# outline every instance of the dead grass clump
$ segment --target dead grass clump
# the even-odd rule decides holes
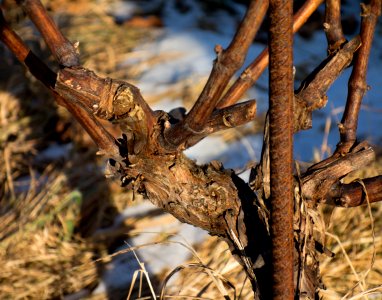
[[[382,206],[379,204],[372,204],[371,209],[372,216],[369,212],[366,206],[349,209],[339,208],[334,209],[331,215],[331,225],[328,229],[327,236],[327,247],[335,254],[334,258],[325,258],[321,263],[321,269],[323,277],[323,281],[327,288],[331,293],[330,299],[350,298],[371,288],[379,287],[379,295],[382,296],[382,240],[379,235],[375,236],[375,232],[381,232],[382,228]]]
[[[194,258],[177,269],[173,271],[174,278],[168,278],[169,282],[165,291],[165,295],[170,295],[176,298],[183,299],[180,295],[204,299],[253,299],[253,293],[251,285],[242,267],[235,259],[230,252],[226,243],[216,237],[209,236],[202,244],[196,247],[197,259],[196,263]]]
[[[329,224],[326,233],[326,247],[336,255],[332,258],[322,257],[320,266],[324,283],[327,289],[322,291],[325,299],[380,299],[382,296],[382,239],[380,235],[382,231],[382,207],[381,203],[374,203],[374,204],[353,208],[338,208],[330,209],[326,208],[325,214]],[[360,170],[349,175],[344,181],[348,182],[357,179],[374,176],[380,173],[382,165],[382,158],[380,157],[372,165],[367,168]],[[370,298],[365,297],[370,293]]]
[[[41,178],[44,184],[36,182],[36,186],[24,195],[20,195],[13,199],[8,198],[7,204],[3,199],[2,204],[8,209],[0,215],[0,263],[2,267],[0,274],[0,293],[4,299],[23,299],[27,298],[40,299],[49,299],[62,296],[69,293],[73,293],[85,288],[91,288],[98,282],[96,269],[94,265],[88,264],[94,257],[94,247],[74,234],[74,230],[80,211],[82,196],[79,191],[71,191],[67,189],[67,183],[64,175],[53,172],[45,178]]]

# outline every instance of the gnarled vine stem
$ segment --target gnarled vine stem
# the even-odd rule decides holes
[[[99,147],[101,153],[109,157],[109,172],[118,175],[123,186],[139,193],[180,220],[201,228],[226,240],[233,254],[243,266],[252,283],[256,299],[269,299],[273,295],[283,299],[292,297],[313,299],[317,294],[319,280],[318,267],[313,240],[300,239],[298,231],[292,232],[293,189],[300,192],[299,197],[293,194],[297,204],[313,207],[319,202],[349,207],[364,204],[364,187],[371,202],[382,200],[382,177],[378,176],[364,180],[362,188],[356,183],[343,184],[340,180],[356,168],[366,165],[374,158],[374,152],[369,146],[355,143],[356,122],[361,98],[365,91],[365,75],[372,37],[381,2],[374,0],[365,7],[360,36],[343,43],[341,38],[329,38],[329,45],[341,39],[341,47],[332,52],[308,77],[293,95],[291,48],[292,33],[296,32],[323,0],[308,0],[296,14],[292,25],[291,1],[270,1],[271,37],[270,53],[266,48],[223,96],[225,88],[244,61],[248,48],[267,12],[268,0],[251,1],[247,12],[232,42],[227,49],[216,48],[217,56],[209,79],[203,91],[188,114],[178,116],[162,111],[153,111],[144,99],[138,88],[127,82],[101,77],[80,65],[76,45],[67,40],[54,23],[39,0],[19,0],[20,4],[41,33],[61,68],[56,73],[49,69],[23,42],[0,15],[0,39],[29,71],[52,91],[58,104],[65,106],[81,124]],[[245,183],[231,170],[226,170],[218,161],[199,166],[181,152],[213,132],[241,125],[254,119],[256,114],[256,100],[235,104],[265,69],[269,56],[271,62],[269,128],[266,122],[264,142],[261,161],[252,171],[250,184]],[[344,117],[338,154],[315,165],[292,180],[291,135],[295,132],[312,127],[312,111],[322,108],[328,101],[326,93],[332,83],[352,61],[355,53],[356,57]],[[114,137],[99,123],[98,118],[109,120],[120,125],[124,133],[122,137]],[[327,22],[339,25],[338,9],[333,7],[334,1],[328,1]],[[309,247],[312,263],[308,264],[300,251],[300,247]],[[276,244],[278,240],[289,252],[285,257]],[[271,250],[271,241],[268,220],[271,224],[275,252]],[[273,277],[273,289],[269,284]]]

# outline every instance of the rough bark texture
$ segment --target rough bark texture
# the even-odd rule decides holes
[[[217,161],[200,166],[186,157],[181,152],[166,148],[167,143],[164,139],[164,133],[171,125],[171,116],[163,111],[152,112],[144,101],[138,89],[124,82],[100,78],[92,72],[81,68],[63,69],[59,73],[55,89],[61,96],[74,101],[84,99],[81,104],[98,116],[119,123],[124,131],[124,136],[117,141],[121,157],[114,157],[109,162],[109,175],[119,175],[122,185],[148,197],[151,202],[167,211],[182,221],[207,230],[210,234],[220,236],[228,242],[257,288],[256,278],[267,281],[263,269],[265,252],[269,251],[266,225],[259,217],[253,202],[256,194],[238,177],[230,170],[225,170],[221,164]],[[260,238],[248,240],[248,230]],[[255,243],[259,241],[263,241],[261,248]],[[255,276],[257,272],[261,272],[261,276]]]
[[[152,111],[143,99],[138,89],[128,83],[100,77],[87,69],[77,68],[63,68],[58,74],[55,90],[62,97],[80,105],[98,117],[110,120],[121,125],[126,134],[116,142],[119,149],[119,157],[112,157],[109,163],[109,173],[120,177],[122,185],[144,195],[156,205],[162,208],[182,221],[207,230],[210,234],[217,235],[226,240],[251,279],[258,298],[268,299],[273,291],[269,287],[271,271],[270,237],[268,232],[270,183],[269,153],[264,154],[257,170],[259,184],[253,186],[252,190],[230,170],[225,170],[218,161],[200,167],[168,144],[164,133],[177,121],[168,113],[161,111]],[[325,165],[318,171],[303,175],[299,184],[296,180],[295,199],[300,199],[295,206],[294,226],[295,230],[295,241],[299,241],[295,249],[294,270],[295,293],[302,298],[314,298],[320,284],[316,252],[316,242],[313,238],[313,226],[314,222],[308,214],[301,213],[301,206],[306,210],[313,210],[317,202],[322,201],[335,183],[355,168],[343,168],[343,161],[353,161],[353,156],[350,154],[340,159],[340,172],[335,172],[332,165]],[[353,53],[358,49],[360,42],[356,37],[335,54],[327,58],[310,76],[303,84],[294,97],[295,119],[294,131],[309,128],[311,123],[311,112],[326,105],[326,91],[343,70],[351,63]],[[369,162],[371,156],[361,152],[357,167]],[[265,139],[263,148],[268,150],[269,140]],[[314,200],[307,206],[301,199]],[[302,247],[307,254],[302,258]],[[201,135],[195,135],[194,139],[199,139]],[[328,173],[331,180],[327,181]]]

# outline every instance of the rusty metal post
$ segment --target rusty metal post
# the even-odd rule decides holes
[[[293,35],[292,31],[293,21],[293,0],[270,0],[270,37],[269,47],[270,53],[270,66],[269,81],[270,87],[269,110],[270,147],[271,213],[272,261],[272,287],[273,299],[293,299],[294,295],[293,270],[293,196],[292,176],[293,168],[292,162],[293,158],[293,53]]]

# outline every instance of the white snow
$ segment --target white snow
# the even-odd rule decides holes
[[[121,246],[116,252],[125,250],[131,247],[139,246],[140,248],[135,251],[140,261],[144,263],[146,269],[150,275],[158,274],[164,270],[172,270],[186,261],[193,254],[188,248],[203,241],[208,234],[201,229],[182,223],[174,219],[174,222],[167,222],[162,225],[145,228],[145,232],[135,235],[127,240],[125,245]],[[108,263],[105,271],[102,275],[102,280],[98,287],[92,292],[95,294],[122,287],[128,289],[131,284],[134,272],[141,268],[133,252],[127,252],[115,256],[110,263]],[[149,202],[144,202],[138,205],[126,208],[115,221],[115,227],[125,219],[131,218],[158,209]],[[176,234],[170,235],[166,242],[156,244],[152,244],[154,239],[172,232],[176,232]],[[151,220],[156,224],[161,216],[154,216]],[[106,230],[112,230],[111,227]]]

